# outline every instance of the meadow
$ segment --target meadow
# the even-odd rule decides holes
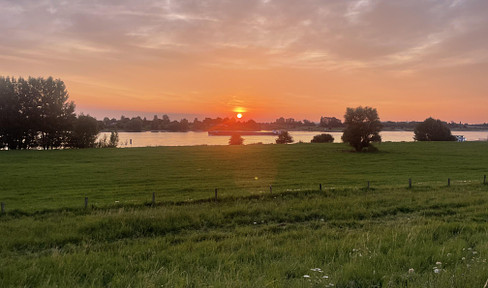
[[[483,287],[488,278],[488,185],[483,185],[483,176],[488,173],[488,142],[467,142],[463,143],[381,143],[377,153],[354,153],[345,144],[311,144],[177,147],[43,151],[0,151],[0,201],[5,203],[6,212],[0,216],[0,287],[340,287]],[[84,209],[84,196],[89,198],[89,207]],[[156,205],[151,204],[153,191],[156,197]],[[408,187],[408,178],[412,179],[412,188]],[[217,187],[218,199],[213,198]]]

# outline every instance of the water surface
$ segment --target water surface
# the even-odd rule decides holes
[[[183,146],[206,145],[228,145],[230,136],[208,136],[208,132],[193,132],[119,132],[119,147],[136,147],[159,146]],[[384,131],[380,133],[384,142],[390,141],[393,142],[413,142],[413,131]],[[488,131],[453,131],[453,135],[463,135],[469,141],[486,141],[488,137]],[[310,142],[314,136],[325,132],[293,131],[289,132],[295,142]],[[244,144],[252,144],[259,143],[268,144],[275,143],[276,136],[243,136]],[[333,135],[335,144],[341,142],[342,132],[326,132]],[[103,132],[100,136],[106,135],[110,136],[110,132]]]

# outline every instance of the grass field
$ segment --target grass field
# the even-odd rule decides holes
[[[470,142],[466,143],[382,143],[378,153],[351,153],[349,147],[341,144],[318,144],[176,147],[49,151],[0,151],[0,201],[5,202],[6,213],[0,217],[0,287],[33,287],[339,287],[483,287],[488,278],[488,185],[483,185],[483,175],[488,173],[488,142]],[[156,193],[156,206],[150,206],[152,191]],[[219,200],[213,202],[214,188],[218,188]],[[89,198],[89,209],[83,209],[85,196]],[[412,178],[413,189],[408,189],[408,178]]]

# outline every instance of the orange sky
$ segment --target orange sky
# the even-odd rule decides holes
[[[187,1],[157,0],[135,1],[24,1],[7,1],[0,10],[0,33],[9,37],[0,37],[0,76],[52,76],[65,82],[78,111],[101,117],[165,114],[174,115],[222,117],[233,116],[237,106],[246,109],[245,118],[268,122],[281,116],[318,121],[322,115],[342,118],[347,107],[370,106],[377,108],[381,119],[385,121],[422,120],[430,116],[447,121],[478,123],[488,122],[488,85],[485,79],[488,72],[488,1],[439,1],[309,0],[299,1],[285,0]]]

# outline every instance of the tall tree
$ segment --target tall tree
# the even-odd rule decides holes
[[[0,77],[0,145],[9,149],[25,149],[40,146],[45,149],[56,148],[61,147],[67,144],[67,136],[75,118],[73,102],[68,102],[68,95],[64,83],[60,80],[39,78],[17,79]]]
[[[348,143],[359,152],[363,150],[363,148],[369,147],[371,142],[380,142],[381,140],[379,133],[381,131],[382,125],[378,116],[377,110],[375,108],[367,107],[360,107],[354,108],[347,108],[345,116],[345,123],[346,127],[342,136],[343,142]]]
[[[74,112],[75,106],[73,102],[68,101],[69,96],[64,83],[60,80],[54,80],[51,76],[47,79],[39,78],[36,79],[32,78],[29,79],[33,86],[38,85],[38,91],[40,91],[42,100],[41,103],[41,134],[40,145],[45,149],[49,149],[61,147],[67,144],[68,138],[68,132],[71,128],[75,119],[75,115]]]

